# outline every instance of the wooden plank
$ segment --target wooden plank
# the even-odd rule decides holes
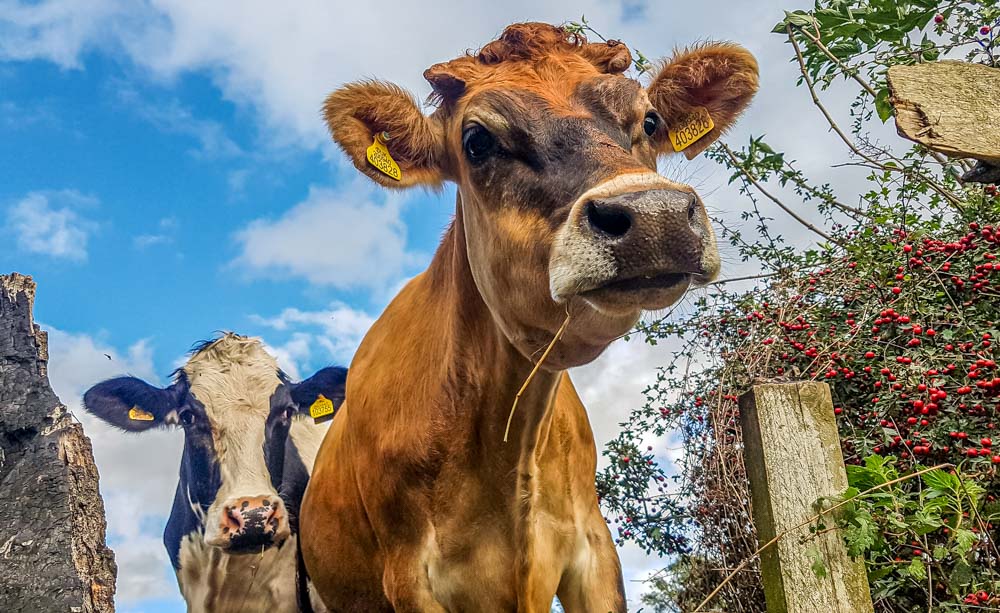
[[[977,159],[1000,166],[1000,70],[982,65],[956,61],[941,61],[912,65],[898,65],[890,67],[888,74],[890,102],[895,109],[897,131],[901,136],[953,157]]]
[[[746,466],[751,486],[753,514],[759,540],[763,544],[815,514],[814,504],[819,498],[843,493],[848,486],[828,384],[819,382],[756,385],[740,399],[741,418]],[[849,558],[839,531],[832,531],[813,537],[805,527],[787,535],[761,553],[761,567],[768,613],[870,613],[873,607],[863,561]],[[820,579],[812,569],[818,555],[823,561],[827,575]]]

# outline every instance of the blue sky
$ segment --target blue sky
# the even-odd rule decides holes
[[[362,179],[329,142],[318,112],[325,94],[346,81],[375,75],[396,81],[422,98],[430,91],[419,77],[424,68],[487,42],[512,21],[540,20],[558,23],[585,14],[594,26],[658,58],[676,46],[706,38],[730,39],[745,43],[761,60],[763,88],[759,99],[730,139],[739,142],[751,133],[781,135],[777,142],[807,152],[799,166],[826,172],[825,131],[816,123],[803,92],[794,92],[786,48],[767,31],[795,1],[677,3],[616,0],[384,3],[376,5],[305,0],[294,3],[176,0],[0,0],[0,270],[31,274],[40,285],[35,316],[50,333],[52,383],[93,439],[108,513],[109,539],[120,562],[118,605],[123,612],[183,610],[159,537],[176,481],[180,441],[171,432],[125,437],[79,413],[79,395],[96,381],[128,372],[162,384],[194,342],[226,329],[263,337],[289,373],[304,376],[329,363],[347,363],[366,329],[402,283],[425,266],[453,212],[454,191],[388,193]],[[665,358],[666,349],[619,342],[577,379],[599,441],[608,441]],[[739,201],[712,163],[669,161],[667,171],[698,186],[711,208],[739,227]],[[633,597],[642,590],[637,580],[661,563],[627,547],[621,554]],[[728,273],[738,275],[740,263],[728,257]]]
[[[385,289],[350,275],[331,274],[332,283],[315,283],[282,269],[240,264],[246,244],[238,235],[252,223],[272,221],[309,197],[312,185],[329,191],[329,198],[351,186],[354,173],[324,159],[322,152],[286,147],[262,154],[253,114],[221,98],[208,79],[196,73],[179,77],[168,84],[150,84],[134,77],[129,63],[95,54],[85,54],[80,68],[68,70],[44,61],[13,63],[3,67],[3,107],[0,200],[24,214],[9,213],[3,237],[18,247],[0,252],[1,269],[29,269],[48,296],[38,307],[38,319],[90,334],[102,334],[111,344],[126,344],[137,337],[149,338],[165,358],[179,355],[195,340],[218,329],[233,328],[257,335],[266,328],[251,315],[273,316],[292,303],[306,311],[339,301],[374,312],[385,300]],[[400,205],[398,237],[413,257],[390,263],[379,281],[390,284],[419,270],[448,221],[451,210],[438,195],[418,194]],[[283,245],[288,249],[337,252],[337,245],[350,241],[351,227],[330,219],[315,243]],[[378,206],[387,197],[359,182],[358,190]],[[26,239],[24,225],[41,226]],[[333,257],[325,265],[338,267]]]

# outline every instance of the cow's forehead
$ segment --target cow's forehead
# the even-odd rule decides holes
[[[542,136],[536,130],[545,130],[544,126],[557,127],[560,120],[570,118],[592,119],[611,122],[626,131],[648,111],[650,103],[640,84],[632,79],[616,75],[592,75],[583,79],[549,82],[521,83],[515,86],[496,83],[470,90],[460,101],[443,112],[441,117],[450,127],[446,129],[450,140],[460,140],[463,129],[471,123],[479,123],[491,130],[507,132],[513,129],[527,130],[534,140]]]
[[[271,395],[280,383],[278,363],[264,348],[260,339],[230,334],[226,335],[198,350],[188,361],[183,368],[189,382],[191,393],[204,405],[209,416],[214,421],[224,418],[229,413],[250,411],[266,415]]]

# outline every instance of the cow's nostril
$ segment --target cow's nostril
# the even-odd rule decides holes
[[[612,237],[617,238],[625,235],[631,227],[632,221],[630,214],[619,206],[603,203],[599,201],[589,201],[586,206],[587,219],[592,228]]]
[[[692,194],[689,197],[687,212],[689,221],[693,220],[697,211],[698,205],[698,199],[696,195]]]

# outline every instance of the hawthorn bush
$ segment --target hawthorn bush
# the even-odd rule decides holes
[[[823,380],[830,384],[851,488],[843,496],[854,499],[815,524],[813,531],[840,528],[851,555],[864,557],[877,611],[947,611],[1000,607],[1000,560],[993,523],[1000,523],[1000,432],[1000,369],[997,365],[1000,336],[1000,202],[996,186],[961,181],[970,165],[903,142],[888,147],[871,136],[872,128],[892,117],[884,74],[890,65],[955,57],[996,67],[1000,10],[995,1],[967,2],[860,0],[820,0],[813,10],[787,13],[774,31],[787,38],[803,84],[832,133],[846,148],[848,165],[867,169],[866,191],[852,194],[839,185],[817,184],[798,169],[793,159],[758,137],[739,150],[716,144],[708,155],[733,172],[730,179],[747,198],[746,231],[723,226],[722,236],[761,271],[753,278],[718,284],[662,319],[643,324],[635,333],[647,342],[673,347],[672,361],[660,368],[642,407],[636,409],[604,452],[610,464],[598,477],[599,494],[620,544],[630,541],[673,562],[653,579],[644,603],[653,611],[695,611],[714,588],[729,579],[710,604],[712,611],[757,612],[764,610],[739,427],[738,396],[757,381]],[[763,197],[791,215],[817,238],[817,247],[802,250],[785,243],[758,206]],[[847,130],[840,127],[822,102],[822,92],[834,84],[856,88]],[[663,450],[646,443],[656,439],[684,449],[676,471],[663,464]],[[823,223],[810,223],[784,201],[791,195],[822,214]],[[940,465],[939,469],[887,485],[923,469]],[[747,559],[755,559],[742,573],[730,572]],[[818,554],[815,573],[826,573]]]

